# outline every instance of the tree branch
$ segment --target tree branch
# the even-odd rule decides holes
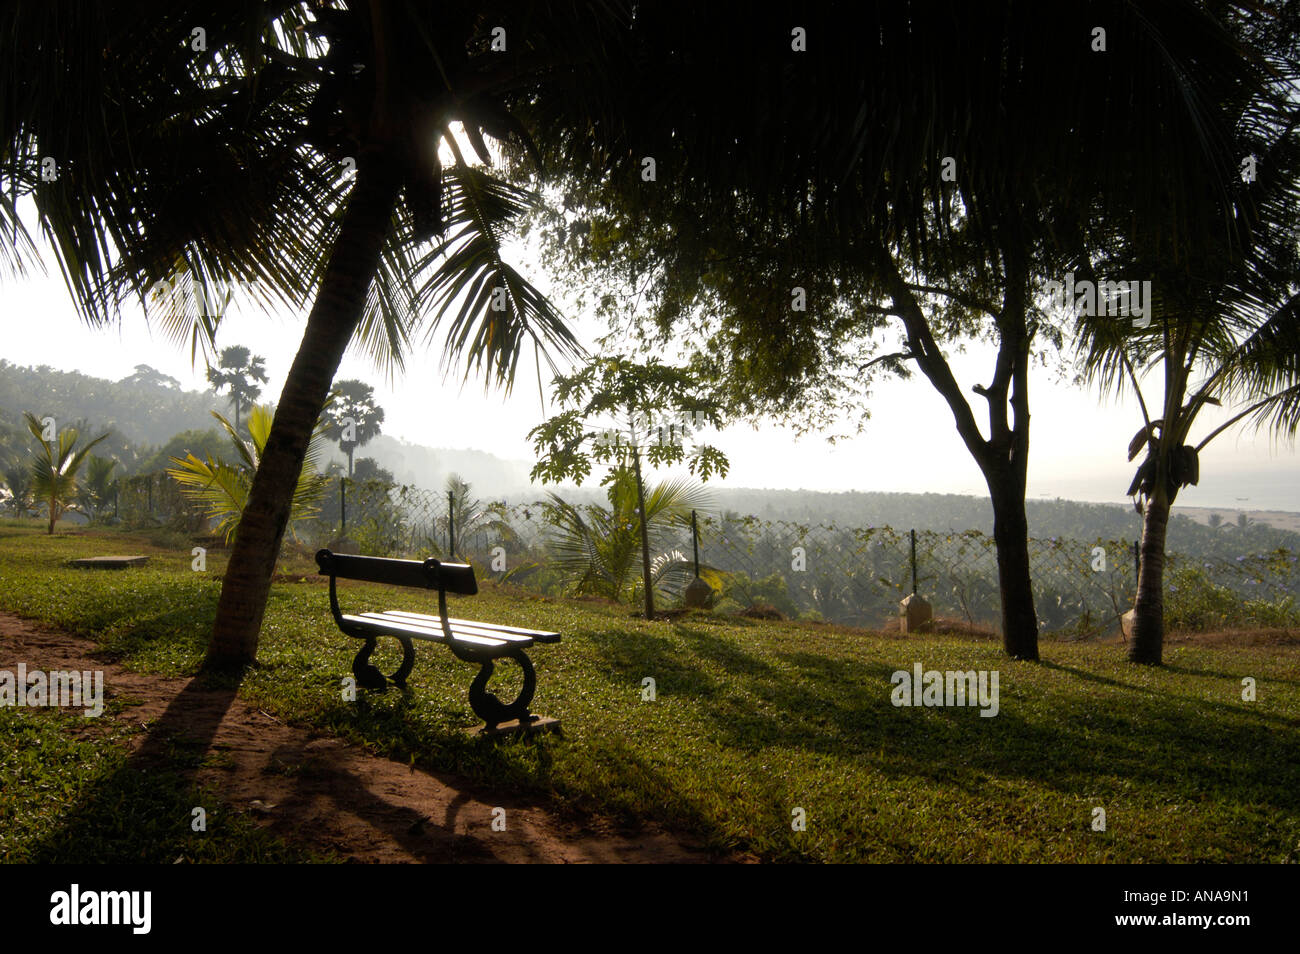
[[[909,350],[879,356],[857,367],[858,373],[864,373],[872,367],[877,364],[896,359],[908,360],[917,358],[916,354]]]
[[[913,292],[942,295],[966,307],[982,311],[996,319],[1000,314],[993,304],[966,294],[935,286],[924,285],[909,283],[908,288]]]

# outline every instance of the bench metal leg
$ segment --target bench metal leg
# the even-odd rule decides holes
[[[352,670],[359,686],[368,689],[385,690],[390,679],[399,688],[406,689],[406,679],[413,666],[415,657],[412,639],[405,637],[396,637],[403,647],[403,660],[399,668],[391,677],[387,677],[376,667],[369,663],[370,656],[377,647],[377,639],[367,637],[363,646],[354,659]]]
[[[492,660],[484,661],[469,690],[469,701],[474,712],[484,720],[488,729],[494,729],[499,723],[515,719],[523,724],[538,718],[529,714],[528,707],[534,695],[536,683],[535,671],[524,651],[516,649],[507,655],[516,661],[524,672],[524,684],[515,700],[505,705],[493,694],[486,691],[486,686],[494,671],[495,667]]]

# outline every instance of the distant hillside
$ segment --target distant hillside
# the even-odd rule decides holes
[[[25,368],[0,359],[0,452],[6,446],[25,448],[30,439],[22,422],[22,413],[28,410],[40,417],[53,416],[60,428],[82,422],[96,434],[109,430],[112,437],[95,451],[120,460],[123,474],[165,466],[167,455],[158,450],[170,444],[169,452],[175,453],[209,447],[199,436],[216,428],[212,410],[230,414],[228,399],[211,391],[186,391],[151,369],[117,382],[45,366]],[[382,435],[361,448],[356,456],[373,458],[400,482],[436,489],[443,487],[447,474],[456,472],[487,496],[500,496],[528,485],[529,462],[507,461],[483,451],[429,448]],[[172,438],[185,431],[198,432],[183,448]],[[333,460],[346,461],[336,447]]]
[[[520,489],[528,485],[529,462],[506,460],[487,452],[469,449],[433,448],[381,435],[357,451],[357,457],[372,457],[380,466],[391,472],[397,482],[437,490],[444,487],[448,474],[455,473],[470,483],[479,496],[494,498],[507,496],[529,498],[528,493],[520,493]],[[336,460],[345,461],[342,453],[335,453]]]
[[[720,488],[710,489],[718,509],[766,519],[805,523],[829,523],[845,527],[891,526],[895,528],[939,531],[975,529],[992,533],[992,510],[989,498],[959,495]],[[1251,522],[1244,530],[1234,525],[1238,515],[1224,512],[1223,525],[1215,529],[1174,509],[1168,532],[1169,550],[1226,557],[1284,547],[1300,550],[1300,533],[1283,528],[1294,514],[1246,515]],[[1088,503],[1057,499],[1026,501],[1030,536],[1038,538],[1058,537],[1072,540],[1139,539],[1143,522],[1131,505]],[[566,499],[603,503],[602,489],[564,487],[559,491]],[[544,495],[537,490],[509,497],[513,501],[531,500]]]

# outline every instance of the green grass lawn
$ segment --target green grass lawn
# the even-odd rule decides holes
[[[1300,861],[1300,657],[1296,646],[1168,647],[1164,669],[1133,667],[1117,646],[1043,640],[1041,664],[1008,661],[996,643],[952,637],[874,634],[825,626],[688,615],[671,622],[634,620],[629,607],[543,598],[487,584],[474,598],[452,598],[453,615],[561,631],[565,640],[531,652],[540,680],[534,710],[562,719],[565,735],[484,744],[460,731],[476,722],[465,695],[475,669],[439,646],[421,646],[409,693],[360,694],[359,702],[344,701],[341,687],[358,644],[335,630],[324,586],[285,582],[274,587],[263,629],[259,665],[246,676],[239,693],[282,720],[335,733],[387,757],[546,795],[555,809],[627,820],[651,819],[723,849],[751,852],[768,861]],[[190,551],[108,532],[48,536],[13,525],[0,527],[0,608],[91,636],[133,668],[177,675],[196,671],[213,619],[224,562],[210,553],[206,573],[192,572]],[[53,718],[39,728],[0,715],[4,751],[12,753],[23,733],[39,731],[56,750],[71,752],[52,797],[47,784],[37,790],[11,753],[0,763],[0,832],[15,811],[56,844],[65,809],[94,791],[111,739],[88,743],[64,737]],[[983,719],[976,708],[895,708],[890,675],[920,662],[926,669],[999,671],[1000,713]],[[340,586],[341,598],[350,610],[428,607],[428,594],[361,584]],[[120,572],[76,571],[62,565],[69,558],[112,552],[149,552],[151,566]],[[291,850],[231,832],[232,855]],[[1244,677],[1257,680],[1257,701],[1241,700]],[[643,701],[644,678],[655,679],[656,701]],[[1106,831],[1093,831],[1094,808],[1105,809]],[[806,831],[791,828],[795,809],[804,809]],[[393,646],[380,664],[391,671],[399,657]],[[307,560],[285,568],[310,573]]]

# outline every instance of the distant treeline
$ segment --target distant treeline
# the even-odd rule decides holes
[[[173,379],[141,364],[133,375],[116,382],[49,367],[21,367],[0,359],[0,465],[24,457],[32,441],[22,421],[22,411],[54,416],[60,428],[71,425],[96,435],[108,430],[110,438],[96,448],[97,455],[118,459],[118,476],[162,471],[171,457],[191,453],[221,457],[230,453],[228,440],[215,429],[211,411],[229,412],[226,399],[212,391],[186,391]],[[992,510],[987,498],[942,494],[736,489],[714,487],[710,489],[719,514],[751,515],[764,519],[857,528],[877,526],[934,531],[992,530]],[[483,451],[434,449],[381,435],[361,450],[401,482],[435,490],[441,488],[448,473],[456,472],[473,486],[477,496],[521,503],[542,498],[548,488],[527,484],[527,462],[509,461]],[[1030,499],[1026,504],[1031,538],[1136,539],[1141,533],[1141,519],[1130,506]],[[1230,521],[1215,529],[1179,514],[1176,506],[1169,525],[1168,548],[1172,551],[1225,558],[1284,547],[1300,550],[1300,534],[1252,523],[1243,528]],[[604,488],[590,486],[580,489],[566,488],[562,495],[577,502],[604,502]]]
[[[965,495],[711,488],[718,512],[755,516],[762,519],[831,525],[844,528],[889,527],[939,532],[974,530],[992,533],[992,511],[989,499]],[[1052,501],[1030,500],[1026,503],[1030,537],[1040,539],[1062,538],[1075,541],[1139,539],[1142,520],[1131,505],[1088,503],[1057,499]],[[1169,525],[1167,547],[1171,552],[1227,558],[1279,548],[1300,549],[1300,534],[1251,522],[1243,529],[1230,521],[1215,529],[1180,514],[1175,506]],[[582,502],[603,502],[602,491],[565,489],[564,496],[581,498]],[[510,501],[528,499],[526,494]]]

